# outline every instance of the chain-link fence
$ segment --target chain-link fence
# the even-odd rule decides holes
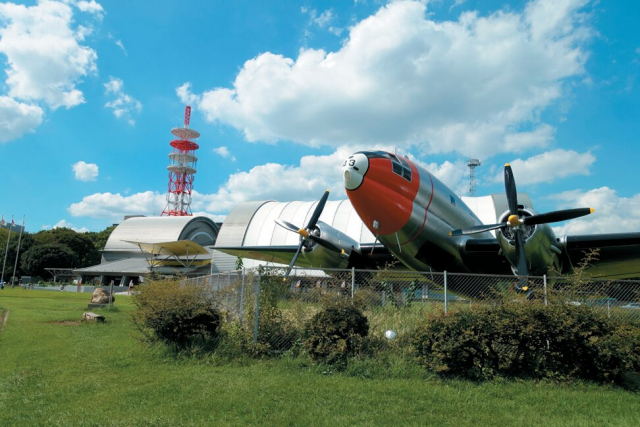
[[[250,333],[254,343],[271,352],[285,351],[300,343],[304,326],[326,303],[343,298],[351,299],[363,309],[370,325],[369,334],[382,338],[390,333],[399,339],[408,338],[417,324],[429,314],[461,310],[476,305],[497,305],[506,300],[537,301],[545,304],[558,303],[588,306],[613,318],[640,321],[640,281],[627,280],[611,281],[594,281],[562,278],[499,276],[383,270],[327,270],[293,269],[285,279],[286,268],[262,267],[255,270],[234,272],[188,279],[183,283],[204,285],[216,294],[216,300],[229,319],[238,323]]]

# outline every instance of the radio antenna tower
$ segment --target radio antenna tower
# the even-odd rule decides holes
[[[171,133],[178,139],[171,140],[170,144],[174,149],[169,155],[170,163],[167,168],[169,171],[169,179],[167,199],[167,205],[160,216],[192,216],[190,207],[193,187],[194,174],[196,173],[196,168],[197,158],[194,153],[200,146],[194,141],[200,136],[199,132],[189,128],[191,109],[190,105],[185,107],[184,127],[171,129]]]
[[[476,182],[475,169],[476,167],[481,165],[481,164],[480,160],[476,159],[469,159],[468,162],[467,167],[468,165],[470,173],[469,190],[469,196],[475,196],[476,192]]]

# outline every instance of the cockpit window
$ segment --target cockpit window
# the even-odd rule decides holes
[[[392,169],[394,173],[402,177],[406,180],[410,182],[412,177],[411,170],[408,163],[405,159],[396,157],[395,155],[391,155]]]
[[[411,169],[408,163],[404,158],[400,158],[393,154],[382,151],[364,151],[360,153],[364,153],[369,159],[378,158],[390,158],[392,165],[392,169],[394,173],[402,177],[411,183],[412,177]]]

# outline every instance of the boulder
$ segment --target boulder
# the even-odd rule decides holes
[[[93,293],[91,303],[94,304],[107,304],[109,303],[110,293],[109,291],[102,288],[96,288]],[[111,302],[115,301],[115,297],[113,294],[111,297]]]
[[[83,320],[86,321],[93,321],[103,323],[105,322],[105,317],[101,315],[91,312],[87,312],[83,313]]]

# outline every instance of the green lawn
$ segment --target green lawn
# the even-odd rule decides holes
[[[437,425],[497,425],[592,426],[597,425],[640,426],[640,394],[617,388],[590,384],[564,385],[534,382],[498,382],[482,384],[434,379],[424,375],[364,378],[342,374],[323,375],[320,370],[295,360],[247,360],[225,363],[214,357],[173,357],[160,348],[145,345],[129,320],[133,307],[128,297],[117,297],[117,311],[103,311],[107,324],[78,323],[90,298],[90,294],[12,289],[0,290],[0,310],[9,311],[8,321],[0,336],[0,426],[19,425],[154,425]]]

